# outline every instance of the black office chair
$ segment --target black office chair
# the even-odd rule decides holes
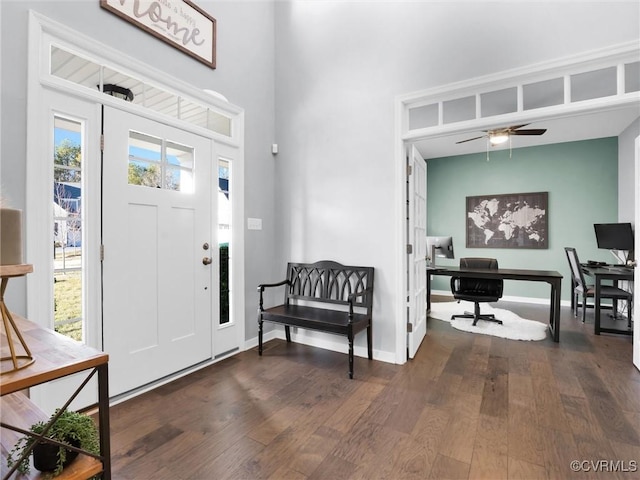
[[[571,270],[574,287],[572,294],[573,295],[574,315],[577,318],[579,302],[578,301],[579,296],[582,296],[582,322],[584,323],[586,319],[587,298],[595,298],[595,286],[586,283],[583,271],[575,248],[571,247],[565,247],[565,250]],[[618,287],[607,285],[601,285],[601,298],[615,300],[623,300],[627,302],[628,310],[628,318],[631,319],[632,299],[633,294]]]
[[[453,276],[451,279],[451,288],[454,298],[459,301],[464,300],[474,302],[474,313],[469,312],[459,315],[452,315],[451,319],[458,318],[472,318],[474,327],[479,320],[484,320],[502,324],[503,322],[495,318],[494,314],[481,314],[479,302],[495,302],[502,297],[503,291],[503,279],[497,279],[457,277]],[[496,259],[490,258],[460,258],[460,268],[469,269],[498,269],[498,263]]]

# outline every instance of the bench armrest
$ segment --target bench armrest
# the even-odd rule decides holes
[[[276,287],[284,285],[289,285],[291,281],[287,280],[283,280],[283,281],[275,283],[269,284],[262,284],[258,285],[257,289],[259,293],[259,310],[261,313],[264,309],[263,308],[263,293],[266,287],[267,288]]]
[[[284,280],[282,281],[277,283],[269,284],[262,284],[258,285],[258,290],[259,292],[263,292],[265,288],[283,286],[281,285],[290,284],[289,280]]]
[[[373,287],[369,287],[361,291],[353,293],[349,295],[347,299],[349,306],[349,318],[351,319],[353,316],[353,304],[356,298],[364,296],[368,294],[373,294]]]

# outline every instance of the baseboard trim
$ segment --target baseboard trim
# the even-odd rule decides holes
[[[291,338],[293,342],[337,352],[340,353],[348,354],[348,346],[346,338],[341,336],[322,333],[299,328],[291,327]],[[263,342],[265,343],[274,339],[286,340],[284,327],[279,325],[274,325],[272,329],[264,333]],[[374,349],[373,354],[373,359],[389,363],[395,363],[395,354]],[[366,346],[362,346],[354,345],[354,356],[367,358],[368,354]],[[250,339],[245,342],[245,350],[252,348],[257,347],[258,343],[257,336]]]
[[[544,305],[549,305],[551,299],[545,298],[524,297],[514,296],[505,296],[500,300],[504,301],[518,303],[524,303]],[[442,296],[449,297],[453,298],[450,290],[443,291],[441,290],[432,290],[432,295]],[[571,305],[570,300],[561,300],[561,307],[570,307]]]

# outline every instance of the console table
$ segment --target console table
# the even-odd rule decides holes
[[[2,374],[23,368],[25,368],[33,363],[34,359],[26,343],[9,310],[4,301],[5,292],[10,278],[23,276],[29,273],[33,272],[33,265],[29,264],[19,264],[15,265],[0,265],[0,276],[1,280],[0,289],[0,313],[8,346],[10,351],[10,355],[1,357],[2,362],[11,360],[13,367],[11,370],[3,369]],[[16,351],[13,336],[15,334],[24,351],[24,355],[18,355]]]
[[[35,362],[25,368],[6,372],[0,376],[0,414],[2,433],[0,442],[2,453],[0,468],[2,479],[15,478],[45,478],[32,468],[29,476],[16,475],[6,466],[6,454],[23,434],[15,428],[26,431],[35,422],[49,418],[28,399],[23,390],[69,375],[83,372],[87,372],[87,379],[70,398],[69,403],[92,376],[97,373],[98,385],[98,417],[100,440],[100,459],[81,454],[55,480],[86,479],[102,473],[102,479],[111,480],[108,378],[108,355],[100,351],[77,342],[50,329],[46,329],[13,313],[13,318],[29,345]],[[2,338],[2,346],[6,345],[6,338]]]
[[[550,297],[550,308],[549,321],[548,325],[551,332],[554,342],[559,342],[560,326],[560,304],[562,275],[556,271],[531,270],[515,269],[466,269],[455,266],[445,267],[440,267],[436,266],[427,268],[427,275],[456,276],[460,277],[483,278],[526,281],[543,282],[547,283],[551,286]],[[427,282],[428,288],[427,294],[430,298],[430,282]]]

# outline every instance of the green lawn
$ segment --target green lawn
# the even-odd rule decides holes
[[[81,299],[81,272],[78,271],[55,275],[54,292],[54,320],[55,330],[76,340],[81,341],[82,329],[82,325],[81,318],[82,314]],[[79,319],[76,321],[65,323],[68,319]]]

